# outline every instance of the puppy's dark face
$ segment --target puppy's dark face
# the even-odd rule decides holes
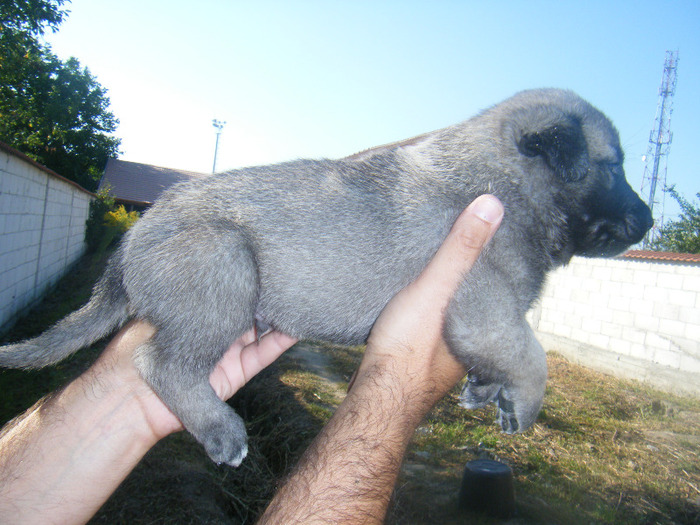
[[[575,253],[586,256],[612,256],[622,252],[630,246],[642,240],[647,231],[652,227],[653,223],[651,212],[647,205],[643,202],[627,183],[621,163],[603,163],[597,166],[595,178],[599,183],[594,186],[583,202],[583,213],[571,219],[571,232]]]
[[[554,177],[554,184],[560,188],[561,207],[568,217],[569,238],[574,254],[586,256],[614,256],[641,240],[653,224],[651,211],[628,184],[622,167],[623,155],[616,130],[600,112],[591,106],[578,106],[572,111],[562,111],[561,116],[548,124],[538,131],[524,133],[518,143],[519,152],[528,157],[538,157]]]

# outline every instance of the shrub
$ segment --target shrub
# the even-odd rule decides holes
[[[115,209],[104,214],[104,220],[107,227],[116,229],[120,233],[124,233],[133,226],[133,225],[140,216],[140,215],[137,211],[127,212],[123,204]]]
[[[108,187],[97,193],[97,198],[91,202],[89,216],[86,229],[86,241],[88,245],[88,251],[95,253],[103,253],[107,248],[111,244],[130,228],[141,215],[135,211],[127,212],[123,204],[115,208],[115,199],[110,194],[110,188]]]
[[[87,244],[87,248],[89,252],[96,252],[105,234],[104,215],[114,207],[115,199],[110,194],[110,188],[106,187],[96,193],[96,198],[90,202],[89,213],[88,219],[86,225],[85,240]]]

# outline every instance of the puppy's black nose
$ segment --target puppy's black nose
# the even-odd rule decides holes
[[[640,221],[645,229],[645,232],[649,230],[653,226],[654,222],[650,208],[644,203],[640,201],[635,207],[634,213],[642,219]]]
[[[635,243],[642,239],[646,233],[653,225],[653,219],[651,211],[647,205],[639,199],[632,207],[627,215],[625,222],[625,228],[627,236],[630,242]]]

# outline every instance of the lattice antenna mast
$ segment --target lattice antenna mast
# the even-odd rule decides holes
[[[658,236],[664,222],[664,201],[666,185],[667,160],[672,140],[672,134],[670,127],[673,108],[673,97],[675,93],[677,78],[678,51],[666,51],[664,68],[654,124],[650,137],[647,152],[643,159],[645,163],[644,173],[641,190],[642,195],[647,198],[647,203],[652,212],[654,219],[654,226],[647,234],[642,245],[647,248]],[[656,195],[656,190],[660,183],[662,191],[659,199]]]

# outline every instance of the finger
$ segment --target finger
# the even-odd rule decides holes
[[[500,225],[504,213],[503,206],[497,198],[491,195],[482,195],[476,199],[460,214],[442,245],[428,264],[415,283],[427,282],[434,292],[447,297],[451,296],[465,275],[469,271],[484,247],[491,239]]]
[[[251,343],[242,349],[240,356],[240,365],[246,382],[262,370],[273,362],[288,349],[296,343],[298,339],[276,331],[272,331],[264,335],[259,341]]]
[[[236,344],[239,344],[241,348],[243,348],[257,340],[256,330],[253,328],[245,332],[236,342]]]

